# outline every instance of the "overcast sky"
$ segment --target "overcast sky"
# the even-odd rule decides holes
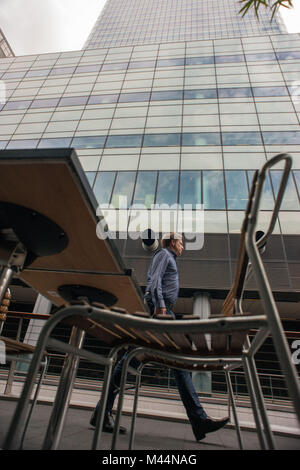
[[[0,0],[0,25],[15,54],[20,55],[81,49],[103,7],[105,0]],[[293,0],[294,6],[293,11],[282,8],[281,10],[288,28],[289,32],[300,32],[300,0]]]

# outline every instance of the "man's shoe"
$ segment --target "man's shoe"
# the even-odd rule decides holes
[[[193,425],[192,427],[196,440],[198,441],[204,438],[207,433],[213,432],[218,430],[226,425],[229,420],[229,417],[221,418],[222,419],[206,417],[208,418],[205,419],[200,421],[197,425]]]
[[[105,415],[103,424],[102,431],[110,433],[113,433],[114,431],[114,420],[112,414],[108,414],[106,415]],[[94,427],[96,426],[96,421],[97,417],[94,413],[90,421],[90,425]],[[126,434],[127,430],[125,427],[121,426],[119,428],[119,433],[122,434]]]

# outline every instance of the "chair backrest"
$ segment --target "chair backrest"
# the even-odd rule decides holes
[[[222,306],[221,315],[226,316],[233,316],[236,312],[236,305],[242,294],[245,281],[246,277],[249,260],[245,245],[245,236],[247,227],[248,219],[251,209],[257,180],[258,176],[258,170],[254,173],[248,201],[245,212],[245,214],[241,229],[238,253],[237,261],[234,280],[233,284]]]

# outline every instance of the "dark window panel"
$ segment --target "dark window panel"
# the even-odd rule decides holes
[[[276,52],[276,53],[278,60],[296,59],[299,59],[300,57],[300,51],[286,51],[282,52]]]
[[[203,198],[204,210],[215,209],[225,209],[224,185],[223,178],[223,171],[203,171]]]
[[[33,69],[27,72],[29,73],[26,74],[26,78],[33,77],[44,77],[49,75],[51,69],[36,69],[38,70]]]
[[[287,91],[286,87],[252,87],[254,97],[273,96],[284,96],[288,95],[288,91]]]
[[[259,132],[254,132],[248,131],[250,132],[224,132],[222,133],[222,137],[223,145],[229,146],[238,145],[261,145],[262,143],[261,136]]]
[[[134,102],[145,101],[149,101],[150,96],[150,92],[138,92],[136,93],[121,93],[119,98],[119,102]]]
[[[194,90],[185,90],[184,93],[184,98],[185,100],[190,99],[200,99],[213,98],[217,98],[217,93],[216,89],[196,89]]]
[[[31,108],[42,108],[55,107],[58,105],[59,99],[60,98],[52,98],[50,99],[35,99],[32,103]]]
[[[39,139],[28,139],[26,140],[14,140],[8,143],[10,144],[7,145],[7,149],[15,149],[32,148],[36,148],[39,141]]]
[[[93,187],[94,182],[95,178],[96,172],[88,171],[84,173],[86,174],[86,176],[91,187]]]
[[[72,147],[77,148],[103,148],[104,146],[106,136],[84,136],[82,137],[75,137],[72,142]]]
[[[4,107],[3,110],[11,110],[26,109],[31,105],[32,101],[30,100],[21,100],[19,101],[8,101]]]
[[[184,58],[176,58],[172,59],[163,59],[157,60],[157,67],[170,66],[183,66],[185,61]]]
[[[3,80],[7,80],[17,78],[23,78],[25,75],[26,71],[18,71],[14,72],[7,72],[3,74],[2,78]]]
[[[119,94],[109,94],[105,95],[92,95],[89,100],[88,102],[89,106],[91,104],[101,104],[116,103],[118,100]]]
[[[115,184],[111,201],[112,205],[116,208],[128,208],[131,204],[134,185],[136,175],[136,171],[124,171],[117,174],[116,182]]]
[[[78,66],[75,71],[76,75],[78,73],[93,73],[91,72],[97,73],[100,71],[101,67],[101,65],[85,65],[83,66]]]
[[[157,177],[157,171],[140,171],[138,173],[133,202],[133,204],[141,204],[145,206],[150,209],[152,204],[154,204],[155,197],[155,193]]]
[[[261,200],[260,209],[263,210],[273,210],[274,206],[274,198],[271,184],[269,175],[267,174],[266,176],[263,193]],[[250,170],[247,171],[248,175],[249,185],[251,188],[254,172],[255,171]]]
[[[293,171],[296,183],[296,185],[298,190],[299,198],[300,196],[300,170],[295,170]]]
[[[246,58],[246,59],[248,62],[255,61],[264,61],[275,60],[276,62],[276,57],[274,53],[257,53],[255,54],[245,54]]]
[[[210,64],[214,64],[214,56],[205,56],[201,57],[194,57],[186,58],[186,65],[193,65]]]
[[[129,69],[146,68],[150,68],[155,67],[156,61],[157,60],[150,60],[148,61],[134,61],[129,63]]]
[[[115,70],[123,70],[127,69],[128,65],[128,62],[123,62],[125,63],[116,63],[104,64],[102,67],[102,71]]]
[[[225,171],[226,191],[227,201],[227,205],[228,209],[233,209],[244,210],[246,207],[248,199],[248,190],[247,185],[246,172],[241,170],[242,171]]]
[[[127,148],[134,147],[140,147],[141,145],[142,139],[142,135],[136,135],[132,134],[134,135],[112,135],[108,137],[106,145],[107,148],[114,148],[129,147]]]
[[[58,106],[67,106],[80,105],[84,105],[87,103],[88,97],[89,96],[75,96],[73,97],[69,97],[61,98],[61,99]]]
[[[75,70],[75,67],[56,67],[58,68],[53,68],[50,73],[50,76],[54,76],[64,74],[73,74]]]
[[[181,134],[177,133],[171,133],[169,134],[145,134],[144,139],[143,146],[147,147],[174,146],[179,146],[180,144],[180,140]]]
[[[219,88],[218,91],[219,98],[236,97],[252,97],[252,92],[250,87],[243,87],[239,88]]]
[[[0,144],[0,150],[6,149],[5,148],[8,142],[6,139],[6,141],[2,141],[1,139]]]
[[[162,204],[166,204],[170,206],[177,203],[178,191],[178,171],[159,171],[158,183],[156,200],[155,202],[160,205]]]
[[[202,132],[204,133],[186,133],[182,134],[182,145],[185,146],[211,145],[219,145],[221,144],[220,139],[220,133],[214,132],[208,133]]]
[[[274,132],[270,131],[265,131],[267,132],[262,132],[263,138],[264,143],[269,145],[276,144],[285,144],[289,145],[296,144],[300,144],[300,131],[283,131],[279,132],[279,131]]]
[[[96,198],[99,204],[110,204],[111,194],[115,178],[115,172],[99,172],[96,178],[96,179],[93,190]]]
[[[151,95],[151,101],[155,101],[172,100],[181,100],[183,96],[183,91],[181,90],[174,90],[170,91],[153,91]]]
[[[72,139],[71,137],[67,137],[63,138],[50,138],[42,139],[40,142],[38,147],[41,148],[58,148],[69,147]]]
[[[244,55],[240,54],[236,54],[238,55],[232,55],[216,56],[216,63],[227,63],[240,62],[244,62],[245,60],[245,59]]]
[[[280,210],[299,210],[299,201],[294,181],[290,173],[287,184],[281,205]],[[271,178],[275,193],[275,197],[277,197],[278,192],[283,172],[280,170],[271,170]]]
[[[186,204],[192,205],[192,208],[195,209],[197,204],[201,204],[201,171],[182,171],[180,175],[180,188],[179,203],[182,208]]]

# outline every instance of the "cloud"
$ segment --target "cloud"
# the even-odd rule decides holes
[[[81,49],[101,10],[104,0],[55,0],[0,0],[0,26],[3,30],[10,44],[16,55],[32,54]]]

